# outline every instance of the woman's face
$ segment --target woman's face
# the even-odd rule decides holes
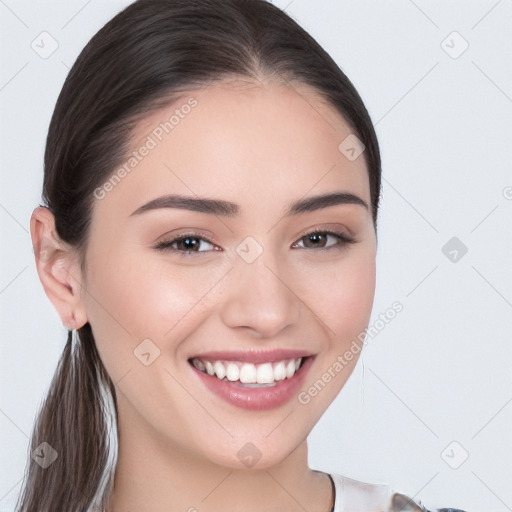
[[[368,326],[374,296],[376,244],[370,204],[369,180],[364,160],[346,122],[304,86],[223,82],[186,94],[170,106],[153,113],[137,126],[130,156],[115,171],[113,180],[96,190],[87,256],[87,274],[82,298],[102,361],[116,386],[121,428],[163,447],[230,467],[244,467],[250,459],[260,468],[278,463],[300,445],[346,382],[356,363],[364,329]],[[195,357],[219,372],[219,376],[201,372],[189,362]],[[352,203],[335,198],[323,203],[312,198],[333,194],[352,194]],[[249,384],[256,377],[264,386],[240,385],[239,372]],[[303,356],[305,363],[293,376],[294,360]],[[234,382],[220,381],[223,369]],[[166,195],[152,208],[142,206]]]

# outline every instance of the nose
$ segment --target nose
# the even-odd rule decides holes
[[[222,320],[229,328],[249,330],[255,337],[264,338],[275,337],[283,330],[298,323],[303,305],[299,297],[294,293],[293,284],[290,280],[290,273],[280,272],[277,259],[267,257],[265,250],[254,262],[248,263],[241,258],[236,258],[234,266],[229,276],[221,311]]]

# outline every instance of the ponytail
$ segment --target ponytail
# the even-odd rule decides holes
[[[77,331],[68,331],[68,338],[46,397],[37,417],[32,436],[23,492],[18,501],[17,511],[22,512],[95,512],[104,508],[103,499],[112,482],[112,458],[109,439],[117,439],[111,435],[113,426],[117,424],[117,412],[114,386],[100,361],[89,322]],[[109,418],[109,405],[113,407],[115,418]]]

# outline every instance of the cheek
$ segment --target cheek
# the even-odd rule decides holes
[[[314,270],[303,276],[300,296],[325,327],[328,338],[333,339],[338,343],[350,343],[354,337],[367,327],[371,314],[374,299],[376,275],[375,258],[369,251],[353,251],[352,253],[332,264],[330,269],[320,265]]]
[[[307,306],[320,320],[325,332],[326,342],[325,348],[317,358],[316,370],[310,377],[298,396],[299,403],[304,406],[304,414],[309,418],[308,428],[313,428],[314,425],[343,388],[353,371],[361,354],[363,337],[371,316],[375,289],[375,255],[368,251],[355,251],[349,257],[334,264],[331,271],[321,270],[309,275],[301,296],[308,297]]]
[[[197,268],[169,264],[163,259],[132,255],[128,257],[112,251],[109,258],[91,256],[90,263],[91,271],[87,286],[87,311],[100,354],[106,365],[110,365],[115,375],[122,372],[134,364],[134,350],[144,339],[150,339],[163,352],[169,353],[177,348],[179,341],[187,335],[186,330],[197,320],[204,308],[202,301],[222,276],[222,269],[206,272]]]

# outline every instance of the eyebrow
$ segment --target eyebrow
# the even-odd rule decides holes
[[[240,215],[241,209],[238,204],[228,201],[210,198],[201,198],[178,195],[165,195],[154,199],[136,209],[130,216],[141,214],[148,211],[164,208],[184,209],[224,217],[235,217]],[[358,196],[354,194],[346,192],[337,192],[314,196],[293,202],[285,213],[285,216],[291,216],[314,211],[332,206],[344,204],[353,204],[362,206],[368,210],[368,204]]]

